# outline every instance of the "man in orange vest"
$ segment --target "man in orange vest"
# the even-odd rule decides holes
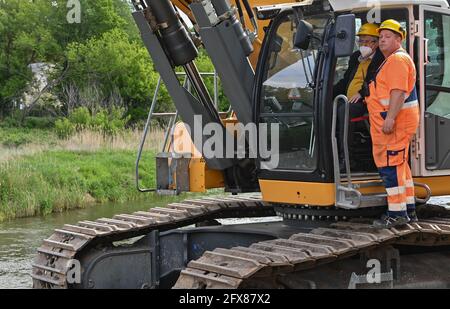
[[[378,29],[380,36],[379,47],[386,59],[379,69],[374,79],[369,86],[370,95],[366,99],[369,111],[374,160],[387,191],[388,213],[380,219],[374,221],[374,228],[387,228],[403,225],[411,221],[417,221],[415,210],[415,201],[414,186],[411,172],[408,162],[409,144],[419,125],[419,107],[415,85],[416,81],[416,69],[413,61],[407,52],[402,47],[402,41],[406,39],[406,30],[396,21],[391,19],[383,22]]]

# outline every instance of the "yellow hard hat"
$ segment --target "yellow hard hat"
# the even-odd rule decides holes
[[[371,23],[367,23],[363,25],[362,25],[357,34],[357,36],[366,35],[377,37],[379,37],[378,26],[378,25]]]
[[[391,19],[384,21],[377,30],[379,34],[382,30],[390,30],[397,33],[401,35],[403,40],[406,38],[407,32],[401,25],[398,21]]]

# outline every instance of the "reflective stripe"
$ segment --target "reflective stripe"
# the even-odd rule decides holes
[[[407,197],[406,199],[406,203],[409,204],[415,204],[415,197]]]
[[[407,209],[406,202],[404,203],[389,203],[388,207],[389,209],[389,211],[405,211]]]
[[[415,107],[419,105],[418,100],[416,100],[409,102],[405,102],[402,107],[402,109],[406,109]]]
[[[387,194],[390,196],[401,194],[405,192],[405,187],[403,186],[397,186],[399,187],[386,188]]]
[[[390,104],[390,99],[380,99],[380,103],[384,106],[389,106]]]
[[[410,187],[414,187],[414,183],[413,180],[406,180],[405,182],[405,186],[409,188]]]
[[[410,102],[405,102],[402,107],[402,109],[406,109],[414,107],[419,105],[419,104],[418,100],[414,100]],[[382,106],[388,107],[390,104],[390,99],[380,99],[380,102]]]

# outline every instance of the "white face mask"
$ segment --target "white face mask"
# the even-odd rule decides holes
[[[367,46],[361,46],[359,50],[360,50],[362,58],[366,58],[370,56],[373,52],[372,48],[371,48]]]

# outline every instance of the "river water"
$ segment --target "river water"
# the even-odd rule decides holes
[[[116,214],[121,213],[131,213],[135,211],[149,209],[150,205],[155,206],[162,206],[170,202],[172,198],[162,197],[155,197],[152,201],[128,203],[124,204],[111,204],[95,205],[84,209],[74,210],[63,213],[50,215],[43,217],[38,217],[19,219],[7,222],[0,223],[0,289],[11,288],[31,288],[32,282],[30,275],[32,260],[36,254],[36,250],[41,244],[42,240],[50,236],[55,228],[59,228],[66,224],[73,224],[81,220],[94,220],[103,217],[110,218]],[[450,205],[450,196],[432,198],[430,203],[444,205]],[[233,221],[221,222],[224,223],[233,223]]]
[[[152,201],[140,202],[134,202],[123,204],[116,204],[108,203],[100,205],[92,205],[87,208],[68,211],[63,213],[54,214],[43,217],[35,217],[12,220],[12,221],[0,223],[0,289],[7,288],[31,288],[31,280],[30,273],[32,260],[36,254],[36,250],[41,244],[42,240],[49,237],[55,228],[60,228],[65,224],[73,224],[81,220],[94,220],[103,217],[110,218],[119,213],[131,213],[140,210],[148,210],[151,206],[164,206],[176,198],[154,196],[156,197]]]

